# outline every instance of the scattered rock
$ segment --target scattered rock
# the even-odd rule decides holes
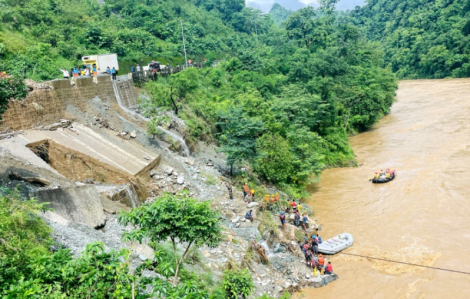
[[[171,175],[173,173],[174,169],[170,167],[167,167],[164,171],[167,175]]]
[[[181,176],[178,176],[177,180],[177,184],[182,185],[184,184],[185,180],[184,176],[180,175]]]
[[[259,204],[258,202],[252,202],[248,204],[247,207],[250,208],[256,207],[260,205]]]
[[[236,217],[232,219],[232,223],[236,223],[239,222],[240,218],[240,216],[236,216]]]
[[[144,261],[148,259],[147,258],[145,255],[141,254],[138,256],[140,260]]]
[[[130,137],[132,138],[136,138],[137,136],[137,134],[135,130],[134,130],[130,133]]]

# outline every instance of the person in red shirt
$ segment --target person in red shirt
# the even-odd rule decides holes
[[[295,201],[294,199],[291,205],[293,209],[294,212],[297,212],[297,203]]]
[[[328,262],[328,263],[325,270],[325,274],[332,274],[333,272],[333,270],[331,262]]]

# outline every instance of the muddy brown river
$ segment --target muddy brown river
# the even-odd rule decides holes
[[[362,167],[325,170],[319,184],[310,187],[314,193],[311,202],[316,208],[316,217],[323,226],[321,236],[325,239],[343,232],[353,233],[355,244],[345,252],[454,270],[470,272],[470,79],[454,79],[450,80],[420,80],[400,82],[397,98],[391,113],[369,131],[351,138],[350,142]],[[460,274],[378,261],[338,254],[331,258],[334,270],[341,278],[323,288],[304,290],[305,298],[470,298],[470,275]],[[372,184],[369,180],[375,171],[386,168],[397,169],[398,175],[395,180],[386,184]]]

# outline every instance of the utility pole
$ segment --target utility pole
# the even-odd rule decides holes
[[[184,47],[185,63],[186,67],[188,67],[188,63],[185,44],[184,32],[182,20],[180,20],[182,31],[183,47]]]

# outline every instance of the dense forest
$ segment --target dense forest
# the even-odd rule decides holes
[[[239,49],[235,56],[228,57],[216,67],[211,67],[200,70],[191,69],[147,85],[147,89],[152,96],[152,102],[144,104],[147,116],[155,116],[150,129],[154,130],[163,120],[156,117],[161,109],[173,109],[173,100],[181,107],[176,111],[189,124],[193,138],[208,140],[215,140],[228,155],[228,163],[231,169],[247,161],[259,176],[286,189],[306,186],[325,166],[354,165],[354,156],[347,139],[349,134],[366,130],[388,112],[393,102],[397,85],[394,76],[390,70],[383,68],[383,55],[374,44],[367,41],[353,25],[337,25],[333,7],[322,7],[320,11],[309,7],[291,14],[282,27],[272,26],[266,34],[259,34],[257,46]]]
[[[183,46],[181,42],[181,29],[180,20],[184,20],[187,42],[187,53],[194,59],[205,57],[217,57],[233,52],[233,49],[252,48],[254,39],[249,35],[256,30],[259,34],[266,33],[272,22],[270,18],[253,9],[244,6],[244,1],[240,0],[197,1],[175,0],[171,1],[159,0],[150,1],[132,0],[107,0],[102,6],[97,0],[48,0],[44,1],[2,0],[0,4],[0,70],[12,73],[25,72],[26,76],[38,80],[52,79],[59,75],[59,68],[69,68],[76,64],[84,55],[107,53],[117,53],[121,61],[157,56],[160,61],[174,64],[182,62]]]
[[[150,57],[166,62],[182,63],[181,24],[184,20],[187,49],[189,57],[197,60],[218,58],[221,62],[215,68],[209,64],[201,70],[192,69],[148,84],[146,88],[152,96],[152,102],[143,103],[148,116],[153,118],[149,130],[153,133],[161,120],[158,116],[162,110],[173,109],[170,101],[176,99],[180,116],[187,121],[193,138],[217,143],[228,156],[228,163],[232,171],[247,162],[260,177],[296,194],[326,167],[355,164],[355,159],[347,138],[349,134],[366,130],[388,112],[393,102],[397,85],[393,73],[384,67],[383,54],[374,43],[369,42],[357,27],[344,21],[343,14],[335,12],[335,1],[322,1],[319,9],[308,7],[292,13],[276,6],[285,21],[276,25],[271,16],[245,6],[244,1],[218,0],[177,1],[109,0],[102,4],[92,0],[57,0],[39,1],[5,0],[2,2],[0,33],[0,68],[10,73],[20,73],[37,80],[58,77],[60,67],[71,68],[84,54],[116,52],[122,61]]]
[[[424,78],[465,77],[470,76],[470,0],[369,0],[364,7],[351,11],[351,22],[359,27],[364,29],[368,38],[380,42],[385,52],[385,65],[390,66],[399,78],[407,78],[411,79]]]

